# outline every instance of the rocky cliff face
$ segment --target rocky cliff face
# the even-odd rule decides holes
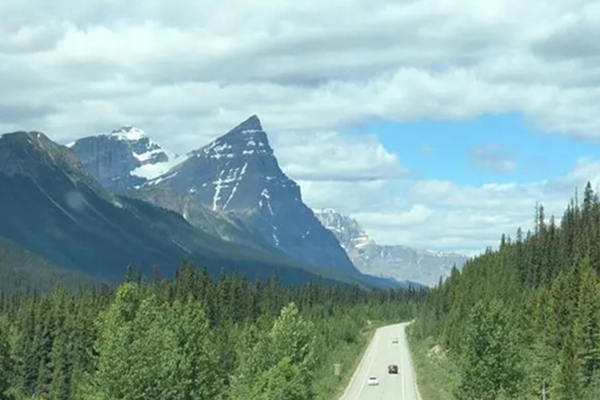
[[[379,245],[369,237],[356,220],[338,213],[330,209],[318,211],[316,215],[325,227],[333,232],[357,268],[363,273],[376,276],[395,279],[399,281],[407,280],[430,286],[436,285],[440,279],[449,276],[453,266],[462,267],[467,260],[466,256],[450,253],[442,253],[416,249],[405,246],[393,245]]]
[[[303,203],[299,186],[282,172],[259,119],[253,116],[213,142],[189,154],[187,159],[161,176],[144,184],[144,198],[156,201],[156,193],[162,193],[161,205],[174,209],[194,222],[195,218],[189,213],[200,204],[212,211],[241,222],[245,230],[254,234],[256,239],[282,251],[291,256],[322,267],[355,275],[359,273],[355,268],[333,234],[323,227],[308,207]],[[175,198],[183,199],[179,203],[188,205],[180,208],[172,202]]]
[[[124,193],[133,188],[141,186],[149,180],[163,173],[171,167],[175,157],[171,156],[156,143],[146,136],[144,132],[135,127],[127,126],[113,131],[109,134],[88,137],[80,139],[70,145],[71,149],[77,154],[86,169],[96,180],[101,186],[113,192]]]

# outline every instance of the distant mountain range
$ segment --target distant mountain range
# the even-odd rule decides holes
[[[446,253],[421,250],[399,245],[380,245],[370,238],[356,220],[330,209],[324,209],[315,214],[326,228],[333,232],[355,265],[362,273],[387,278],[417,282],[429,286],[433,286],[439,283],[440,279],[449,276],[453,267],[461,268],[467,260],[465,256],[453,253]]]
[[[223,268],[227,271],[237,271],[251,278],[277,276],[287,284],[323,279],[367,286],[402,286],[394,280],[364,275],[353,264],[333,233],[323,227],[313,213],[302,201],[300,188],[281,171],[258,118],[253,116],[212,143],[182,156],[172,156],[137,128],[124,127],[107,134],[80,139],[66,147],[58,145],[39,132],[19,132],[1,135],[0,147],[0,237],[8,238],[52,263],[110,279],[120,278],[126,265],[133,264],[147,274],[155,265],[163,275],[172,275],[176,266],[186,258],[208,268],[215,276]]]

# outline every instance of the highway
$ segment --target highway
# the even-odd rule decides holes
[[[378,328],[349,384],[340,400],[421,400],[416,383],[416,377],[409,351],[405,330],[409,323],[402,323]],[[368,377],[377,377],[380,385],[374,386],[367,385]],[[389,364],[398,365],[398,375],[388,373]],[[393,343],[394,339],[398,339],[398,343]]]

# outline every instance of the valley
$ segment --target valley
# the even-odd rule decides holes
[[[599,0],[327,1],[202,1],[0,0],[0,393],[1,400],[600,400],[600,112],[600,4]]]

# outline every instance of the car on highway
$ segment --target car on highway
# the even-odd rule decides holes
[[[399,344],[399,340],[398,338],[394,338],[392,341],[392,344]]]
[[[369,386],[377,386],[379,385],[379,381],[377,377],[369,377],[367,382]]]
[[[391,374],[398,374],[398,366],[393,364],[388,366],[388,373]]]

